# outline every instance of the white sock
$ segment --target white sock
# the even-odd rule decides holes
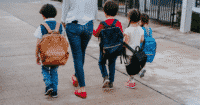
[[[134,80],[134,76],[130,76],[130,80],[129,78],[130,81]]]

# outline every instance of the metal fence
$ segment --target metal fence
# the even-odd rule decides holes
[[[139,9],[139,0],[111,0],[118,4],[119,8],[118,12],[120,15],[124,15],[127,16],[127,13],[133,8]],[[109,1],[107,0],[98,0],[99,9],[102,9],[103,6],[106,1]]]
[[[171,23],[172,27],[174,24],[175,23],[179,23],[181,9],[182,7],[182,0],[145,0],[145,13],[147,13],[150,17],[151,18],[156,19],[162,22]]]
[[[200,0],[196,0],[195,6],[199,8],[200,6]]]
[[[180,23],[180,19],[182,4],[182,0],[144,0],[144,12],[149,15],[150,18],[158,20],[158,21],[171,24],[173,27],[176,23]],[[111,0],[115,2],[119,5],[119,11],[118,11],[120,15],[124,15],[127,16],[127,14],[132,8],[139,9],[140,7],[140,1],[142,0]],[[103,2],[101,3],[103,4],[108,0],[98,0]],[[198,1],[200,1],[200,0],[196,0]],[[176,24],[179,25],[181,24]]]

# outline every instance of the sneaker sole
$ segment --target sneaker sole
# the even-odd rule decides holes
[[[86,96],[87,97],[82,97],[78,95],[75,94],[76,96],[82,98],[82,99],[86,99],[88,97]]]
[[[140,78],[144,77],[144,73],[147,71],[145,70],[141,73]]]
[[[135,87],[136,86],[132,87],[127,86],[127,88],[134,89]]]
[[[50,96],[53,98],[57,98],[59,96],[55,95],[57,96]]]
[[[109,86],[109,81],[104,81],[102,88],[108,88]]]
[[[54,89],[49,89],[45,94],[45,95],[49,95],[53,90]]]
[[[136,86],[132,87],[128,87],[131,89],[134,89],[135,87]]]

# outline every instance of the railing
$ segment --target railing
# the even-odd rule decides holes
[[[199,8],[200,6],[200,0],[196,0],[195,6]]]
[[[159,21],[171,24],[173,26],[174,24],[179,22],[179,18],[180,16],[179,12],[181,11],[182,5],[182,0],[144,0],[144,12],[149,15],[150,18],[159,20]],[[111,0],[113,1],[119,5],[119,12],[118,10],[119,15],[127,16],[127,14],[132,8],[139,9],[140,3],[141,0]],[[102,0],[102,4],[103,4],[108,0]],[[196,4],[200,4],[200,0],[197,0],[197,2]]]

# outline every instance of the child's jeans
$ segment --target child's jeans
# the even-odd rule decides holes
[[[106,60],[108,60],[109,74],[109,78],[110,82],[114,82],[115,69],[115,65],[117,57],[117,56],[113,58],[105,59],[104,60],[102,53],[103,55],[103,51],[100,51],[99,63],[99,67],[101,71],[102,77],[108,76],[107,70],[105,64],[106,66]]]
[[[51,86],[49,87],[54,89],[52,90],[55,92],[57,92],[58,78],[57,70],[59,66],[54,66],[50,67],[42,66],[42,69],[43,79],[45,83],[46,87]]]
[[[87,24],[83,25],[78,24],[73,22],[66,25],[66,31],[71,48],[74,64],[75,72],[75,76],[77,77],[80,87],[84,87],[85,85],[84,70],[83,68],[85,56],[85,51],[89,41],[91,38],[93,31],[93,21],[89,21]]]

